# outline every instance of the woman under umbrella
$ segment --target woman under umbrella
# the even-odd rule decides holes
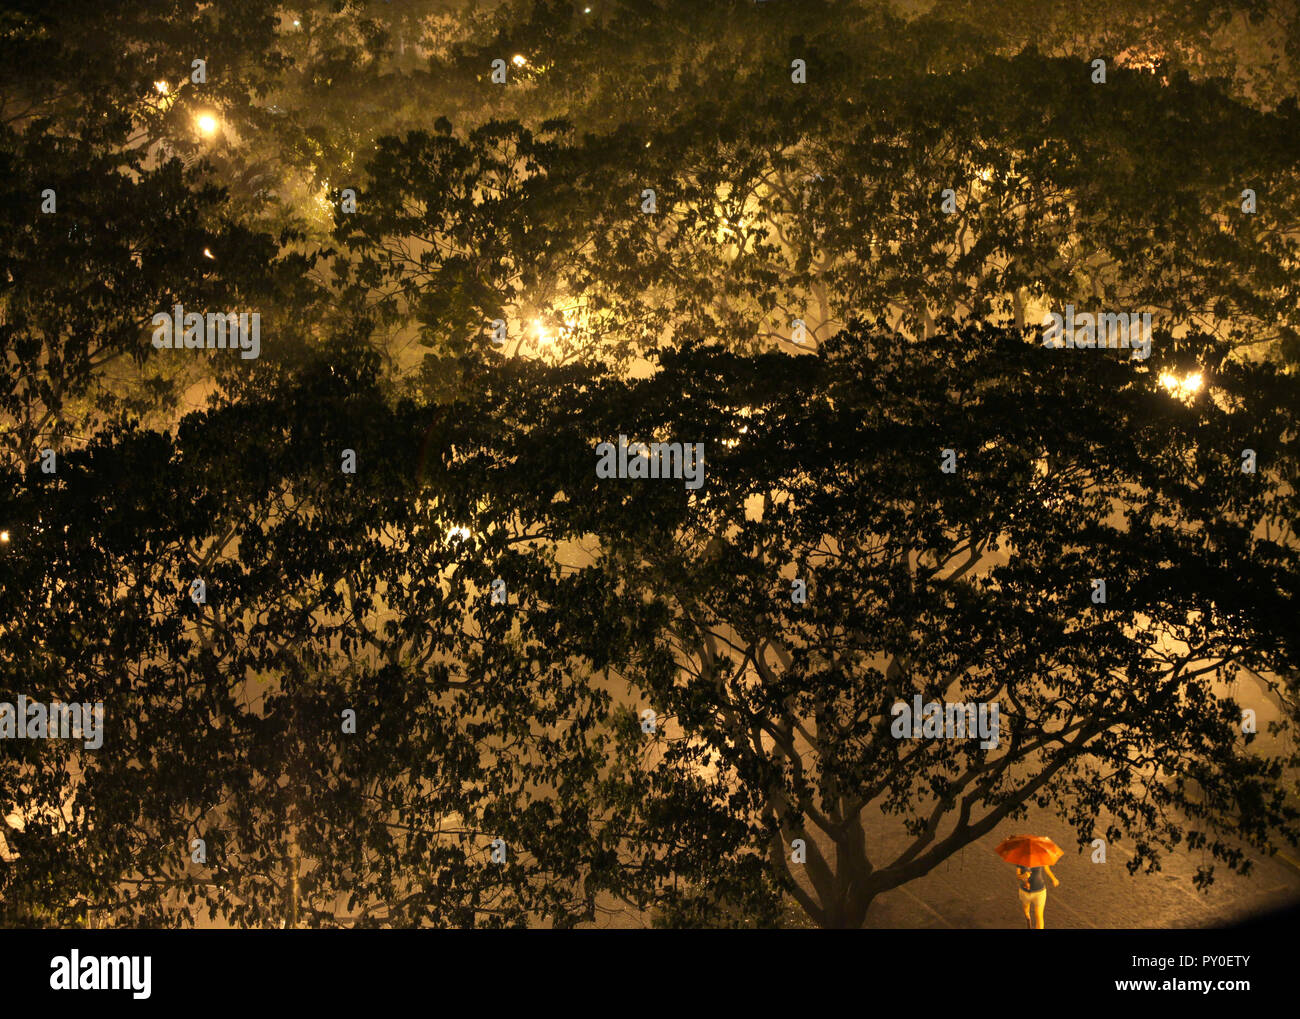
[[[1050,879],[1055,888],[1060,883],[1053,873],[1050,865],[1058,861],[1064,853],[1050,838],[1024,835],[1007,838],[995,848],[995,853],[1016,866],[1019,896],[1029,929],[1045,929],[1046,880]]]

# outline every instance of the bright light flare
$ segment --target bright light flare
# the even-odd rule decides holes
[[[0,531],[0,543],[8,543],[10,540],[10,533],[6,530],[2,530],[4,531]]]
[[[520,54],[515,54],[512,59],[513,64],[518,67],[523,67],[528,63],[527,58]]]
[[[1159,382],[1168,392],[1180,398],[1189,397],[1200,391],[1204,384],[1204,378],[1201,372],[1190,373],[1181,378],[1171,372],[1166,371],[1160,375]]]
[[[215,134],[219,127],[219,123],[216,117],[210,114],[202,114],[196,117],[195,123],[200,133],[206,136],[211,136]]]
[[[164,80],[154,81],[154,89],[161,95],[168,95],[170,90],[168,83]]]
[[[463,541],[468,540],[471,536],[472,532],[468,528],[461,526],[454,526],[448,529],[446,536],[449,541],[453,539]]]

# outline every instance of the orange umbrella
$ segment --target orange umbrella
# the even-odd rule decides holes
[[[995,852],[1008,862],[1024,867],[1050,866],[1058,861],[1065,853],[1050,838],[1025,835],[1017,835],[1005,839],[995,848]]]

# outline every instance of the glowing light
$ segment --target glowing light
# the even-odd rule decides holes
[[[209,136],[215,134],[219,127],[219,123],[215,116],[208,114],[202,114],[197,117],[195,122],[198,129],[202,134]]]
[[[294,27],[300,27],[301,23],[300,20],[296,19],[293,22]]]
[[[533,325],[537,338],[538,342],[543,344],[551,342],[555,339],[546,328],[544,324],[539,320],[534,320]]]
[[[204,256],[209,259],[215,260],[215,256],[211,253],[210,249],[205,247],[203,251]]]
[[[511,59],[515,66],[522,67],[527,64],[527,60],[522,54],[517,54]]]
[[[159,94],[166,95],[169,93],[169,85],[165,80],[154,81],[154,87]]]
[[[584,13],[589,14],[591,13],[591,8],[589,7],[585,7],[584,9]]]
[[[1170,393],[1181,398],[1189,397],[1197,392],[1203,387],[1204,378],[1201,372],[1190,373],[1181,379],[1173,373],[1166,371],[1160,375],[1159,382]]]
[[[738,433],[737,437],[722,439],[722,445],[727,448],[736,448],[740,443],[739,435],[744,435],[748,433],[748,424],[741,424],[738,429]],[[748,406],[744,406],[737,409],[736,413],[739,418],[748,418],[752,416],[752,407]]]
[[[1135,46],[1116,54],[1116,62],[1118,66],[1147,71],[1154,71],[1166,57],[1166,52],[1154,48],[1146,49]]]
[[[8,543],[10,540],[10,533],[6,530],[2,530],[4,531],[0,531],[0,543]]]
[[[448,529],[446,536],[449,541],[454,539],[463,541],[468,539],[472,533],[469,529],[462,526],[454,526]]]

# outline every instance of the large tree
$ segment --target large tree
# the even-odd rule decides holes
[[[860,927],[875,895],[913,879],[1032,803],[1056,805],[1081,839],[1131,840],[1139,866],[1186,842],[1243,869],[1241,847],[1297,838],[1287,762],[1257,753],[1229,684],[1242,667],[1266,678],[1286,722],[1295,723],[1296,389],[1294,377],[1232,359],[1225,344],[1163,342],[1147,364],[1102,351],[1053,351],[1014,331],[970,327],[922,341],[855,326],[814,356],[739,356],[711,346],[663,353],[653,376],[632,381],[603,366],[467,365],[459,389],[438,407],[386,402],[373,358],[337,349],[304,375],[186,421],[177,439],[135,432],[107,437],[70,461],[56,489],[30,469],[0,509],[22,537],[1,555],[4,669],[30,697],[104,699],[110,727],[103,754],[32,742],[5,767],[29,814],[11,879],[64,917],[92,905],[119,922],[191,922],[178,894],[238,923],[387,924],[576,923],[613,898],[661,909],[667,922],[772,922],[788,893],[817,924]],[[618,438],[705,443],[703,484],[599,478],[595,445]],[[891,707],[914,698],[1000,704],[999,741],[895,739]],[[880,860],[873,839],[897,815],[913,839],[904,854]],[[1183,400],[1157,382],[1197,364],[1209,383]],[[207,840],[207,868],[189,864],[190,839]],[[186,598],[194,577],[208,581],[204,606]],[[807,842],[807,867],[789,863],[794,838]],[[490,839],[503,839],[506,863],[492,863]],[[357,474],[342,472],[344,449],[357,452]]]
[[[1051,350],[1013,331],[976,326],[915,342],[887,330],[852,327],[813,357],[739,357],[713,348],[665,354],[647,380],[528,384],[516,399],[544,415],[507,440],[520,454],[511,466],[564,521],[563,536],[584,535],[611,573],[661,612],[662,630],[617,665],[642,704],[669,718],[620,801],[637,805],[624,848],[671,916],[698,921],[731,900],[754,912],[772,887],[788,890],[818,925],[861,927],[875,896],[917,877],[1033,804],[1054,806],[1085,843],[1098,835],[1132,844],[1136,869],[1179,847],[1203,848],[1231,868],[1249,868],[1241,849],[1298,838],[1294,760],[1257,754],[1232,682],[1241,668],[1262,676],[1287,725],[1296,723],[1297,465],[1297,380],[1272,368],[1243,366],[1207,336],[1185,346],[1166,337],[1149,365],[1112,352]],[[672,480],[596,480],[592,444],[622,434],[633,440],[704,440],[706,473],[698,492]],[[1000,741],[896,739],[891,708],[914,699],[1001,705]],[[1196,395],[1179,399],[1157,382],[1162,373],[1187,371],[1197,356],[1208,383]],[[905,852],[881,858],[877,830],[901,822],[911,837]],[[807,842],[807,867],[790,863],[793,839]],[[1254,450],[1259,472],[1244,471],[1243,450]],[[955,473],[942,469],[944,449],[955,452]]]

